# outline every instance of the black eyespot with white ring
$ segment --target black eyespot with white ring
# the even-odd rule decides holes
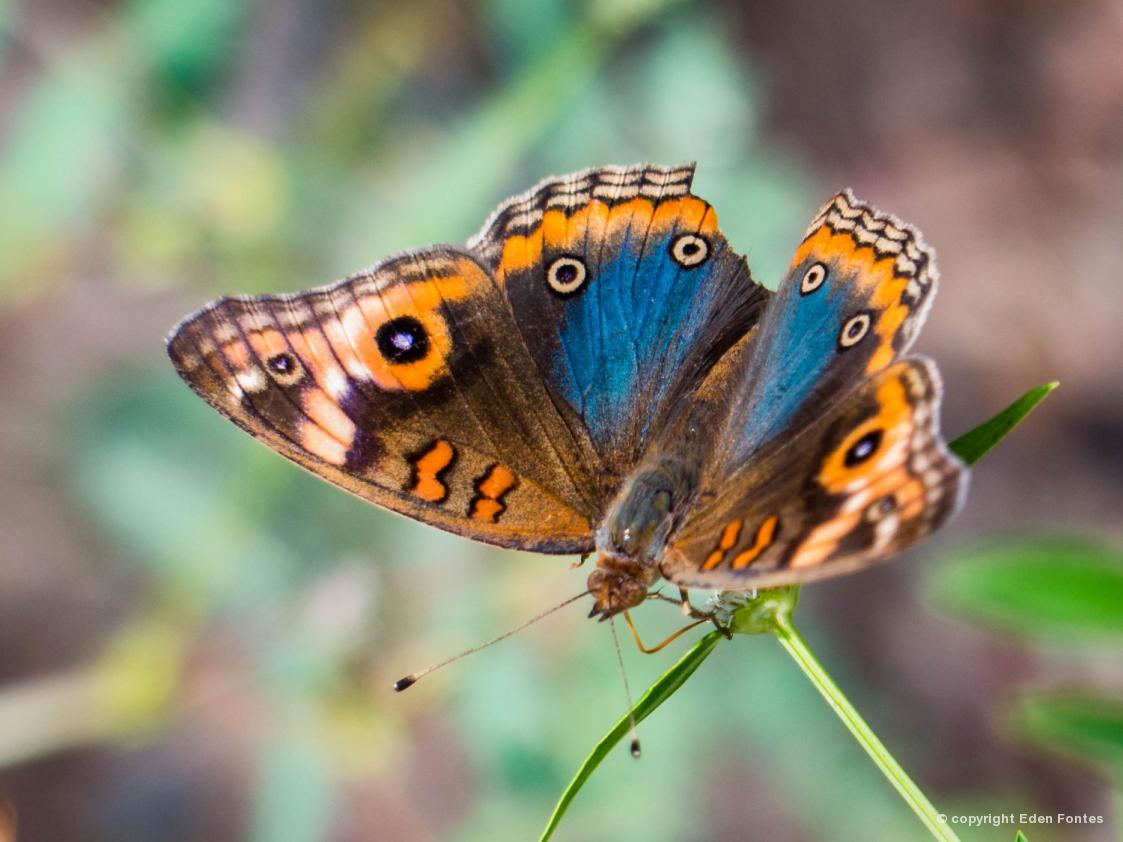
[[[288,386],[293,384],[300,380],[303,375],[303,369],[299,361],[292,353],[283,352],[270,357],[265,364],[271,376],[279,385]]]
[[[375,342],[379,352],[387,362],[395,364],[408,364],[420,361],[428,355],[430,347],[429,335],[422,323],[412,316],[401,316],[381,324],[375,335]]]
[[[838,340],[840,348],[844,350],[853,347],[865,337],[871,326],[871,313],[863,311],[852,316],[843,326],[839,334]]]
[[[827,276],[827,269],[825,265],[821,263],[815,263],[806,270],[800,283],[800,291],[801,295],[808,295],[821,287]]]
[[[866,461],[874,455],[880,446],[883,435],[882,429],[875,429],[860,437],[846,452],[843,459],[844,467],[852,468]]]
[[[584,262],[577,258],[569,256],[564,256],[556,259],[551,263],[547,271],[547,282],[550,289],[556,294],[562,297],[568,297],[574,295],[582,289],[586,282],[588,275]]]
[[[692,268],[701,264],[708,258],[710,251],[709,243],[703,237],[693,234],[688,234],[677,237],[671,244],[670,253],[674,261],[685,268]]]

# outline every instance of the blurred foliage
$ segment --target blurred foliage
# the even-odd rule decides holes
[[[1068,660],[1078,655],[1079,648],[1116,644],[1123,632],[1123,552],[1087,539],[1041,536],[1034,539],[1023,537],[962,550],[949,562],[933,568],[929,576],[929,592],[937,604],[978,625],[1027,639]],[[1015,732],[1027,739],[1092,764],[1105,771],[1117,789],[1123,793],[1123,697],[1105,695],[1104,691],[1072,687],[1044,689],[1027,685],[1006,714]]]
[[[139,284],[204,274],[213,289],[259,291],[306,286],[327,269],[338,276],[379,256],[427,242],[466,239],[496,201],[551,171],[565,171],[598,162],[705,160],[696,187],[724,210],[723,224],[733,239],[755,243],[754,267],[766,278],[776,278],[808,206],[795,165],[753,143],[754,85],[711,15],[673,12],[675,0],[621,0],[591,5],[586,15],[567,2],[544,3],[516,14],[509,2],[484,3],[478,10],[495,29],[500,82],[490,91],[444,92],[418,99],[416,89],[434,84],[425,61],[463,11],[438,0],[377,7],[344,40],[325,73],[303,81],[287,108],[304,108],[272,144],[221,102],[221,80],[250,34],[249,3],[146,1],[126,5],[76,50],[44,56],[50,69],[19,106],[0,157],[0,289],[30,295],[65,266],[65,243],[87,236],[111,218],[111,256]],[[616,48],[643,28],[643,45],[618,61]],[[681,121],[677,109],[689,101],[696,117]]]
[[[945,609],[978,624],[1052,646],[1111,644],[1123,637],[1123,552],[1088,539],[1045,535],[995,541],[968,549],[930,571],[929,594]],[[1019,731],[1029,738],[1108,766],[1117,785],[1123,784],[1123,700],[1093,697],[1069,690],[1063,694],[1026,692],[1011,717]],[[1030,391],[989,423],[957,439],[951,447],[969,462],[989,449],[1056,386],[1055,382]]]
[[[974,621],[1007,631],[1048,641],[1098,640],[1110,642],[1123,636],[1123,554],[1086,540],[1046,536],[1035,539],[1016,539],[972,548],[939,567],[932,575],[933,594],[947,608]]]
[[[821,192],[796,149],[779,149],[760,138],[759,79],[719,8],[669,0],[591,2],[490,0],[469,7],[444,0],[404,0],[370,5],[333,20],[330,8],[283,70],[267,73],[272,6],[239,0],[148,0],[74,5],[71,36],[53,43],[20,23],[31,8],[0,0],[0,59],[19,53],[33,67],[7,115],[0,147],[0,308],[29,313],[68,283],[183,312],[217,293],[297,290],[352,271],[396,250],[470,236],[496,202],[546,175],[604,163],[701,161],[694,187],[716,206],[731,242],[749,244],[755,275],[774,286]],[[174,734],[188,744],[201,727],[211,743],[249,743],[251,777],[245,837],[263,842],[331,839],[359,783],[416,788],[432,835],[461,840],[532,837],[587,745],[623,705],[616,664],[605,635],[532,631],[398,700],[388,683],[408,668],[487,636],[575,585],[564,565],[476,546],[373,509],[300,472],[241,434],[182,388],[153,338],[129,365],[98,359],[65,384],[65,398],[40,430],[100,576],[122,591],[123,610],[96,658],[70,671],[0,689],[0,763],[10,766],[86,744],[112,745],[126,759]],[[645,763],[611,753],[566,825],[573,838],[683,839],[696,834],[714,794],[692,758],[714,758],[770,802],[796,835],[810,839],[911,838],[916,824],[779,651],[759,647],[748,670],[741,654],[717,646],[707,669],[644,727]],[[143,838],[180,838],[146,783],[100,774],[82,780],[110,805],[88,838],[140,838],[139,826],[172,828]],[[458,762],[483,798],[442,792],[439,773]],[[130,309],[114,324],[90,324],[106,343],[144,334]],[[662,674],[662,661],[626,652],[627,671],[642,686]],[[652,635],[669,632],[679,619],[670,612],[642,618]],[[1007,801],[1007,793],[971,792],[981,810]],[[181,802],[193,793],[162,766]],[[854,677],[859,707],[877,699]]]
[[[1037,696],[1024,698],[1017,717],[1021,730],[1035,740],[1070,751],[1080,757],[1102,764],[1112,773],[1117,786],[1123,788],[1123,698],[1097,698],[1073,695],[1057,696]]]

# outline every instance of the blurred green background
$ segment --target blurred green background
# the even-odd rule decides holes
[[[390,681],[503,630],[583,587],[565,559],[516,555],[474,545],[368,507],[287,465],[205,407],[179,382],[163,354],[162,337],[179,317],[219,293],[298,290],[342,276],[399,249],[467,239],[497,202],[550,174],[606,163],[699,161],[695,190],[715,205],[729,239],[773,287],[817,205],[841,185],[919,225],[939,252],[943,287],[918,347],[938,360],[947,385],[943,428],[958,435],[1030,387],[1056,377],[1063,388],[977,469],[966,509],[949,528],[895,564],[806,589],[796,617],[826,665],[932,800],[947,814],[1031,812],[1104,815],[1102,825],[1026,827],[1031,841],[1119,839],[1123,728],[1123,528],[1123,302],[1117,279],[1123,252],[1123,16],[1116,0],[925,3],[920,0],[738,2],[350,0],[4,0],[0,5],[0,535],[0,800],[16,806],[22,840],[482,840],[535,838],[569,775],[625,705],[608,632],[571,609],[396,696]],[[772,639],[728,643],[642,729],[644,760],[618,749],[580,794],[556,838],[582,840],[922,840],[924,832]],[[633,690],[647,686],[688,644],[651,657],[625,652]],[[677,626],[675,611],[654,605],[636,618],[649,638]],[[964,839],[1013,839],[1006,829],[962,832]]]

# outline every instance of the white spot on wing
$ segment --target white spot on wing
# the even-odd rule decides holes
[[[268,382],[265,374],[260,368],[253,367],[235,373],[235,380],[238,386],[246,392],[253,393],[260,393],[266,389]]]
[[[339,402],[349,389],[349,380],[342,370],[333,366],[327,370],[324,376],[324,385],[326,392],[335,400]]]

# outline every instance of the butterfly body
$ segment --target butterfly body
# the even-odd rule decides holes
[[[488,543],[538,552],[598,554],[588,585],[596,612],[606,617],[639,603],[660,577],[687,587],[740,589],[812,579],[868,565],[932,531],[952,513],[965,487],[965,470],[943,447],[936,425],[940,382],[932,363],[905,355],[930,302],[936,279],[932,255],[915,230],[841,193],[817,215],[776,294],[755,283],[744,260],[724,241],[712,207],[689,191],[694,167],[603,167],[548,180],[503,203],[466,247],[441,246],[405,253],[334,285],[294,295],[222,298],[190,316],[169,337],[169,353],[181,376],[211,405],[282,455],[348,491],[410,517]]]
[[[697,488],[697,469],[681,460],[667,459],[630,477],[623,485],[597,533],[597,568],[589,576],[588,587],[595,601],[594,612],[606,617],[639,604],[645,599],[648,590],[662,575],[659,566],[669,540],[692,500]]]

